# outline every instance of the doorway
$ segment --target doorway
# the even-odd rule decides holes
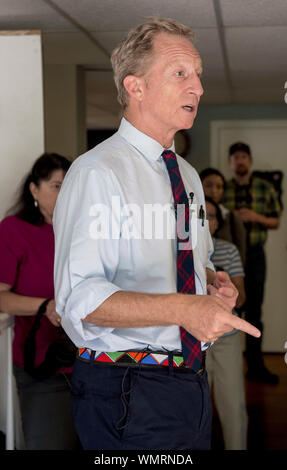
[[[211,121],[211,166],[219,169],[228,180],[231,176],[228,164],[228,149],[231,144],[237,141],[242,141],[250,145],[253,161],[252,170],[267,171],[274,171],[278,170],[283,172],[282,188],[283,192],[282,198],[284,207],[281,217],[279,230],[269,231],[266,244],[267,274],[263,311],[264,333],[262,348],[264,352],[283,352],[285,343],[287,339],[287,214],[286,210],[287,202],[286,198],[287,184],[287,120],[231,120],[227,121]]]

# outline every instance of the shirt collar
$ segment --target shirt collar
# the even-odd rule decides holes
[[[232,177],[232,182],[234,187],[242,188],[249,187],[251,185],[252,181],[252,174],[249,174],[247,182],[244,184],[239,184],[234,177],[233,179]]]
[[[124,118],[122,118],[118,132],[120,135],[134,147],[145,157],[151,161],[159,160],[163,151],[166,150],[161,144],[152,138],[142,132],[136,128],[128,121]],[[174,141],[171,146],[168,150],[175,152]]]

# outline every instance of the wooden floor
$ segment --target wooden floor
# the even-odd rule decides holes
[[[247,410],[249,418],[248,437],[248,450],[256,450],[260,449],[271,450],[287,450],[287,365],[284,360],[284,354],[269,354],[264,356],[264,360],[267,367],[272,373],[276,373],[280,380],[278,385],[265,385],[245,380],[246,390]],[[212,449],[223,449],[223,442],[220,424],[217,414],[215,410],[213,422]]]

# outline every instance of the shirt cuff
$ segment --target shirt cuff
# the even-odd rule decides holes
[[[82,282],[73,289],[66,303],[65,310],[61,322],[64,329],[71,338],[77,347],[87,346],[88,342],[97,338],[101,337],[110,333],[114,328],[98,326],[92,323],[88,323],[81,321],[96,309],[108,298],[115,293],[122,290],[121,288],[103,279],[96,279],[92,278]]]

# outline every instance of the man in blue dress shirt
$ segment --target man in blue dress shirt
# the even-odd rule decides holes
[[[210,445],[211,411],[209,392],[203,359],[200,369],[195,371],[184,362],[181,343],[180,328],[193,335],[203,351],[221,335],[236,328],[256,336],[260,334],[256,328],[231,314],[238,293],[226,274],[215,274],[209,258],[212,252],[212,243],[207,223],[202,216],[205,209],[204,195],[198,174],[191,165],[177,155],[177,161],[186,192],[190,194],[194,215],[192,225],[195,296],[177,292],[177,245],[174,222],[173,194],[168,172],[161,153],[167,149],[174,152],[173,138],[178,130],[192,127],[203,90],[200,80],[202,69],[200,56],[192,43],[192,31],[174,20],[154,18],[133,29],[113,52],[112,61],[119,100],[123,108],[123,117],[117,133],[76,160],[65,178],[54,214],[56,248],[55,259],[55,290],[57,310],[61,316],[64,329],[79,349],[73,375],[73,410],[75,425],[84,449],[208,449]]]

